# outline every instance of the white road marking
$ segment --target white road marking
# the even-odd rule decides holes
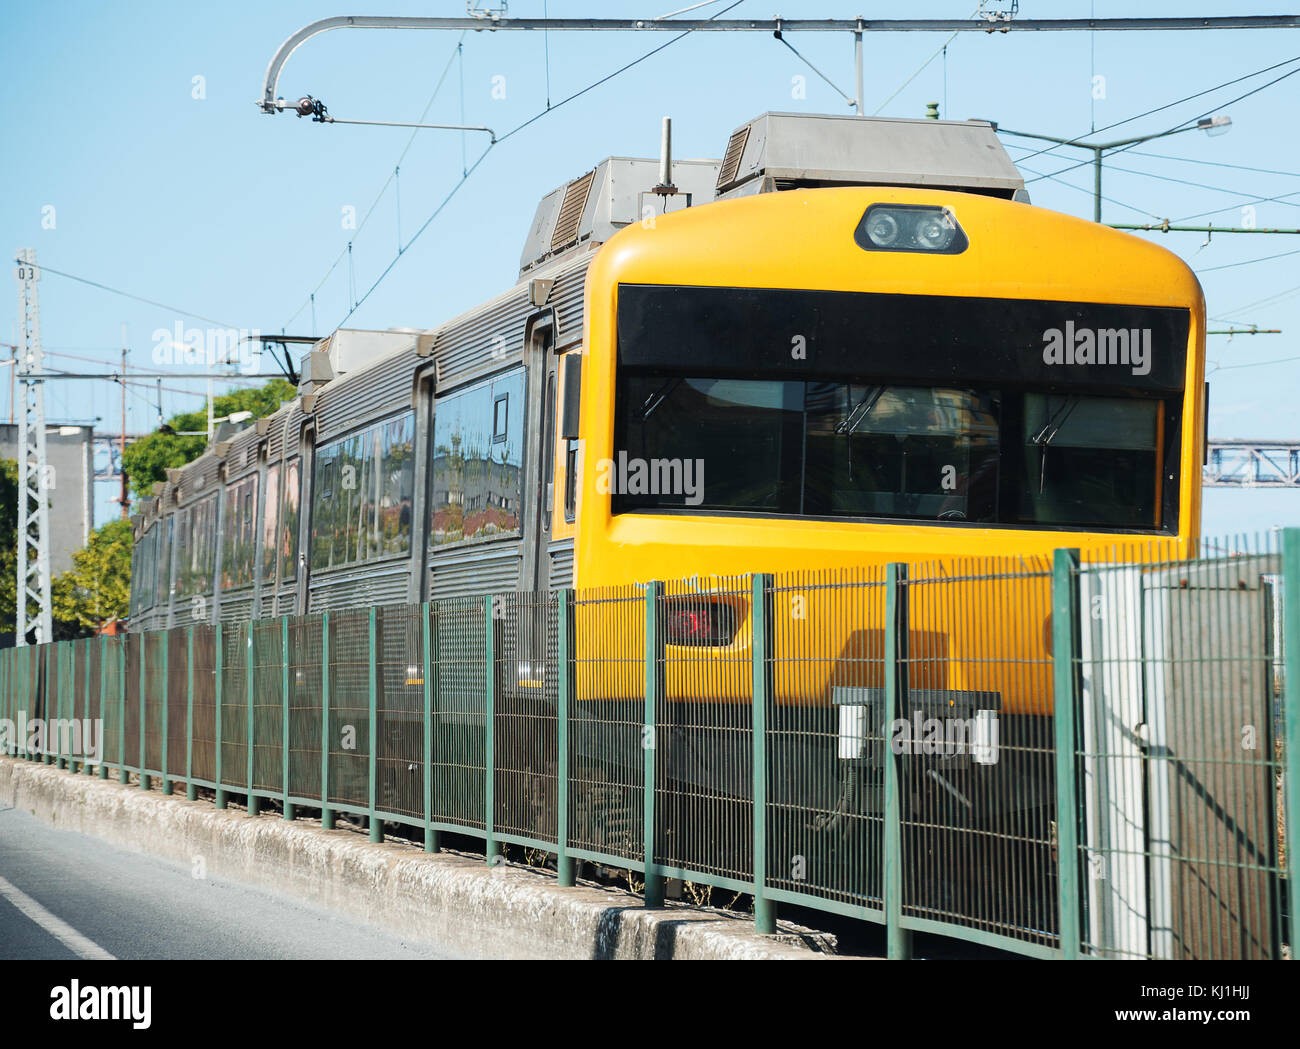
[[[115,960],[114,956],[80,933],[4,878],[0,876],[0,895],[14,905],[20,912],[62,943],[81,958],[91,960]]]

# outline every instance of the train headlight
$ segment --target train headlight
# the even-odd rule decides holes
[[[937,206],[872,204],[865,212],[855,231],[855,242],[865,250],[903,251],[954,254],[964,251],[968,245],[968,239],[949,209]]]
[[[865,230],[868,238],[873,245],[880,248],[886,248],[892,246],[897,240],[900,229],[900,224],[894,214],[887,210],[881,209],[876,209],[874,214],[869,212],[865,222]]]

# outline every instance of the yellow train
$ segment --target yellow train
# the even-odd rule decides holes
[[[338,331],[304,357],[299,397],[170,475],[137,517],[132,630],[488,594],[577,588],[576,700],[603,702],[574,736],[611,779],[638,765],[645,636],[637,630],[633,584],[680,579],[663,601],[663,694],[677,723],[712,734],[702,750],[681,741],[682,762],[662,751],[667,778],[743,799],[750,768],[740,733],[747,721],[753,612],[746,574],[772,572],[773,697],[793,741],[786,785],[806,780],[825,754],[854,752],[842,708],[871,709],[882,683],[885,563],[927,563],[936,582],[969,557],[1012,558],[1032,568],[1061,546],[1102,558],[1115,543],[1146,538],[1183,553],[1197,541],[1205,425],[1203,293],[1179,258],[1138,238],[1028,204],[1022,179],[986,122],[862,119],[766,113],[735,131],[719,161],[609,160],[543,198],[527,237],[517,283],[498,297],[432,330]],[[925,706],[1024,717],[1037,747],[1050,709],[1048,578],[1033,570],[1015,589],[990,577],[911,588],[911,686]],[[541,621],[510,636],[519,668],[502,703],[554,702]],[[826,812],[842,785],[792,790]],[[856,569],[861,586],[845,588],[807,573]]]
[[[939,190],[885,186],[802,187],[729,199],[629,226],[603,248],[589,269],[580,430],[585,461],[574,580],[579,587],[915,562],[949,563],[961,557],[1044,557],[1060,546],[1094,552],[1143,536],[1183,551],[1198,537],[1205,423],[1203,389],[1204,304],[1197,278],[1177,256],[1137,238],[1013,199],[985,184]],[[1046,582],[1001,612],[996,646],[968,618],[989,607],[997,584],[974,582],[934,598],[943,608],[912,608],[946,655],[914,670],[917,685],[999,693],[1005,714],[1051,712],[1047,669],[1022,670],[1044,656],[1048,605]],[[779,659],[777,702],[829,704],[834,684],[878,684],[878,669],[838,655],[848,642],[830,607],[831,591],[812,589],[799,620],[803,657],[821,662],[820,675],[795,675],[796,663]],[[708,596],[707,584],[682,623],[722,623],[717,650],[747,658],[750,614],[746,595]],[[710,676],[692,660],[669,668],[669,698],[717,701],[735,692],[722,668]],[[802,122],[762,120],[764,149],[778,153],[783,124],[802,137]],[[793,591],[782,590],[774,618],[791,623]],[[698,651],[699,637],[672,635],[669,651]],[[941,141],[941,131],[918,120],[904,130]],[[820,143],[829,155],[850,147],[823,132]],[[854,121],[826,120],[851,137]],[[800,140],[805,158],[819,143]]]

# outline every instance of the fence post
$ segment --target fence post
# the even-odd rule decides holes
[[[1300,940],[1300,852],[1300,528],[1286,528],[1282,532],[1284,663],[1284,766],[1288,905],[1288,939],[1294,959]]]
[[[72,690],[68,686],[69,679],[75,683],[75,643],[55,642],[59,667],[59,686],[56,698],[55,716],[52,722],[47,722],[47,732],[51,723],[55,725],[54,736],[55,757],[54,762],[56,768],[64,768],[66,760],[64,752],[64,733],[58,730],[59,722],[66,718],[65,701]]]
[[[1053,710],[1055,759],[1059,932],[1062,955],[1068,959],[1078,958],[1080,950],[1079,860],[1077,834],[1077,803],[1075,722],[1078,681],[1079,628],[1078,619],[1078,574],[1080,559],[1078,549],[1057,549],[1054,553],[1052,593]]]
[[[652,581],[646,587],[645,610],[645,708],[642,735],[643,759],[643,825],[645,880],[644,896],[646,908],[661,908],[664,904],[665,879],[657,871],[654,858],[656,834],[655,776],[658,697],[663,687],[663,634],[659,627],[659,608],[664,590],[662,581]]]
[[[557,686],[557,862],[558,885],[571,888],[576,882],[574,860],[568,853],[569,815],[569,733],[570,699],[573,686],[572,669],[573,652],[570,637],[573,590],[566,588],[558,591],[557,598],[558,681]]]
[[[260,804],[255,792],[255,753],[256,743],[255,720],[255,649],[256,621],[250,621],[246,624],[247,630],[246,657],[246,684],[245,688],[247,719],[246,733],[247,747],[246,762],[247,796],[247,816],[253,817],[258,815]]]
[[[147,675],[148,633],[142,636],[139,673],[139,756],[139,790],[150,790],[150,778],[146,772],[147,708],[146,703],[147,687]]]
[[[433,650],[437,643],[437,631],[433,629],[431,619],[431,603],[426,601],[421,607],[422,624],[423,746],[423,787],[424,851],[428,853],[438,852],[440,848],[440,834],[432,828],[432,808],[433,712],[435,708],[433,700],[434,683],[432,678],[433,668],[436,663]]]
[[[321,619],[321,686],[321,817],[323,829],[334,829],[334,812],[328,805],[329,784],[330,688],[330,626],[329,611],[323,611]]]
[[[768,808],[767,799],[767,717],[771,691],[770,667],[774,647],[773,642],[770,600],[774,578],[769,574],[754,574],[751,585],[752,659],[753,840],[754,913],[756,933],[764,934],[776,933],[776,903],[766,897],[764,890],[766,881]]]
[[[119,729],[118,768],[120,784],[128,784],[129,774],[127,768],[125,715],[126,707],[126,650],[128,642],[133,638],[138,639],[143,635],[136,634],[124,637],[118,651],[118,702],[119,708],[118,723]]]
[[[494,865],[499,861],[500,849],[494,835],[495,823],[494,819],[495,801],[494,781],[495,777],[495,692],[497,661],[496,656],[496,634],[494,621],[495,597],[489,594],[484,597],[485,619],[484,649],[485,657],[485,796],[484,816],[485,836],[485,860],[490,865]]]
[[[214,757],[215,807],[219,809],[225,809],[227,804],[227,795],[224,788],[222,755],[223,747],[223,689],[224,655],[223,625],[219,622],[215,625],[214,648],[214,692],[215,696],[214,725],[215,748]]]
[[[290,665],[289,644],[290,636],[287,614],[281,618],[281,647],[283,708],[282,731],[282,811],[285,822],[295,820],[295,807],[290,801]]]
[[[384,841],[382,824],[376,813],[378,806],[378,768],[377,764],[378,732],[377,720],[378,708],[378,684],[379,662],[377,649],[378,641],[378,609],[372,605],[369,610],[368,635],[369,666],[368,681],[368,732],[369,736],[368,761],[368,799],[369,805],[368,818],[369,840],[375,844]]]
[[[91,680],[89,672],[91,664],[90,654],[92,645],[103,642],[99,637],[85,639],[85,662],[86,668],[83,674],[83,713],[84,717],[83,726],[91,721]],[[81,771],[86,774],[95,775],[95,766],[86,761],[87,751],[86,742],[83,735]],[[96,666],[100,665],[100,660],[95,660]]]
[[[45,705],[44,715],[46,719],[46,731],[42,746],[43,758],[43,763],[47,765],[54,763],[54,757],[51,752],[49,733],[48,729],[50,720],[57,715],[59,697],[57,688],[51,697],[51,679],[57,676],[57,683],[60,690],[62,675],[58,673],[59,666],[58,659],[59,654],[57,642],[50,642],[45,647]],[[52,674],[50,666],[52,655],[54,658],[55,670]]]
[[[169,725],[170,719],[170,690],[169,661],[171,641],[171,630],[163,633],[161,679],[163,683],[161,709],[161,738],[160,761],[161,787],[163,795],[168,796],[172,794],[172,781],[168,774]]]
[[[100,747],[99,762],[96,771],[97,779],[107,779],[107,771],[104,734],[103,728],[106,723],[106,715],[107,693],[105,678],[106,669],[105,664],[107,654],[117,646],[111,643],[109,637],[101,636],[99,641],[100,647],[99,672],[99,735]]]
[[[901,754],[896,754],[892,745],[892,722],[901,716],[909,683],[909,619],[906,563],[891,563],[886,566],[886,604],[884,658],[884,698],[881,727],[884,774],[884,899],[887,957],[891,959],[909,959],[912,955],[912,935],[902,924],[903,884],[903,847],[901,801]]]
[[[186,736],[186,799],[192,801],[197,799],[197,787],[194,782],[193,771],[193,717],[194,695],[194,626],[187,627],[187,665]]]

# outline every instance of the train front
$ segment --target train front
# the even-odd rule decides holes
[[[1203,434],[1203,298],[1196,277],[1176,256],[1138,238],[1012,199],[1022,184],[989,124],[767,116],[737,131],[722,163],[718,200],[632,224],[603,246],[589,271],[582,404],[583,461],[575,582],[580,589],[674,579],[665,607],[667,700],[684,703],[746,702],[742,678],[754,624],[747,573],[775,574],[773,619],[781,641],[773,686],[778,705],[831,706],[836,687],[880,685],[884,610],[882,580],[887,562],[945,566],[975,555],[1044,567],[1057,547],[1094,552],[1142,539],[1184,550],[1198,535]],[[914,644],[932,655],[911,667],[917,689],[993,695],[1002,714],[1049,714],[1047,571],[1015,601],[997,600],[995,581],[974,579],[911,611]],[[993,616],[995,601],[1000,660],[962,658]],[[853,568],[864,585],[853,602],[817,574]]]

